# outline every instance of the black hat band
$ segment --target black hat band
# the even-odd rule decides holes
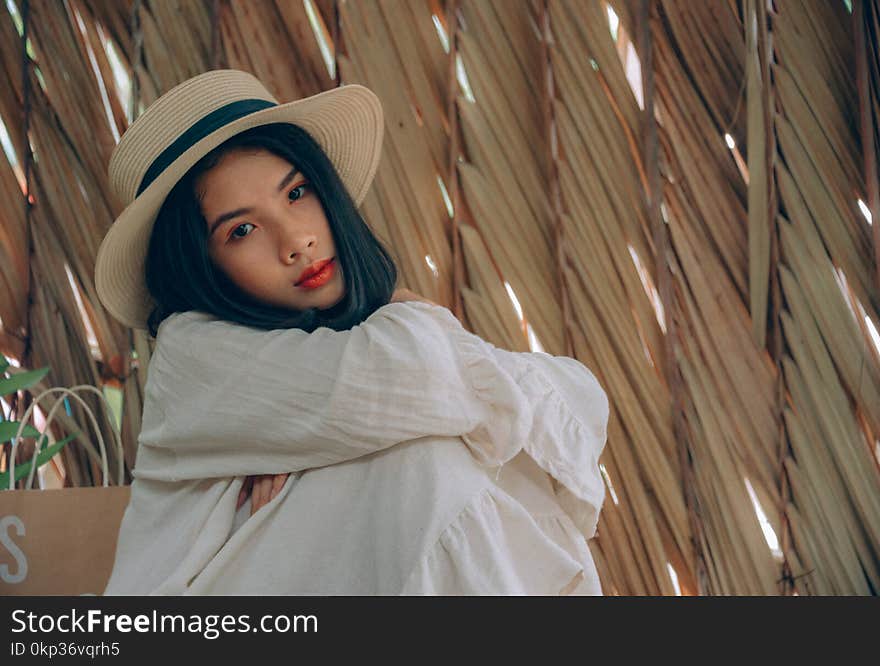
[[[230,103],[215,110],[203,117],[184,132],[155,159],[147,170],[137,191],[137,197],[170,165],[188,149],[205,137],[224,126],[240,118],[260,110],[278,105],[277,103],[261,99],[244,99]]]

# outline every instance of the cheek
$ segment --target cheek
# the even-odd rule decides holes
[[[259,270],[255,268],[264,265],[263,261],[256,260],[251,249],[242,247],[233,252],[226,252],[212,255],[212,260],[216,268],[223,272],[230,280],[240,286],[248,286],[260,283]]]
[[[324,235],[329,238],[332,238],[329,222],[326,216],[323,208],[317,197],[313,195],[310,199],[304,212],[307,216],[314,230]]]

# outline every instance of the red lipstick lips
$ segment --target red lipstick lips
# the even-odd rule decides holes
[[[334,266],[333,262],[333,258],[316,261],[308,266],[303,272],[295,285],[299,287],[312,288],[323,285],[332,275]]]

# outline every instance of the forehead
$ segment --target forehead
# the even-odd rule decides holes
[[[288,161],[264,149],[246,149],[238,148],[225,153],[214,166],[201,175],[197,181],[199,185],[209,187],[219,181],[228,181],[232,182],[247,179],[253,181],[258,181],[265,176],[277,172],[287,172],[292,166]]]
[[[290,162],[268,151],[261,149],[235,149],[223,155],[213,167],[199,176],[195,183],[196,195],[203,214],[208,219],[237,208],[256,205],[256,201],[274,192],[278,184],[293,167]]]

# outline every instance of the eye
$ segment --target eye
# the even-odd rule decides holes
[[[307,190],[309,186],[305,183],[303,183],[290,190],[288,194],[289,197],[293,196],[292,201],[296,201],[304,197]]]
[[[230,236],[230,240],[239,239],[245,237],[250,234],[242,234],[236,233],[241,229],[247,226],[254,226],[250,223],[243,223],[234,228]]]

